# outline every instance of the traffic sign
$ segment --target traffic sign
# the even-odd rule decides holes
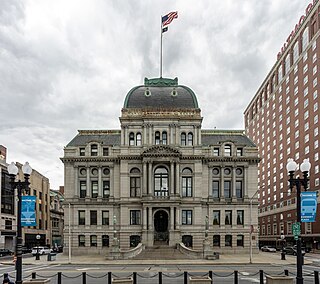
[[[293,234],[296,240],[298,237],[299,235],[300,237],[301,231],[301,226],[300,222],[297,222],[292,224],[292,228]]]

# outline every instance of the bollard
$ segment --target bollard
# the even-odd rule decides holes
[[[234,272],[234,284],[238,284],[238,272],[236,269]]]
[[[159,284],[162,284],[162,272],[160,272],[158,273],[159,277]]]
[[[133,272],[133,284],[137,284],[137,272]]]
[[[62,284],[62,272],[58,272],[58,279],[57,284]]]
[[[209,271],[209,277],[211,280],[211,284],[213,283],[213,272],[211,271]]]
[[[284,271],[285,276],[289,276],[289,272],[286,268]]]
[[[263,270],[259,270],[260,278],[260,284],[264,284],[264,277]]]
[[[319,272],[318,271],[314,271],[314,282],[315,284],[319,284]]]
[[[188,284],[188,272],[186,271],[184,271],[184,284]]]
[[[110,272],[108,272],[108,284],[111,284],[112,282],[112,273]]]
[[[36,279],[36,272],[32,272],[31,278],[34,279]]]
[[[86,284],[86,272],[82,272],[82,284]]]

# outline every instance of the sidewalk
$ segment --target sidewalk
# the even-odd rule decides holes
[[[23,258],[23,264],[28,265],[37,263],[38,264],[56,265],[59,264],[76,264],[81,265],[85,264],[114,265],[136,265],[140,264],[161,265],[177,265],[190,264],[190,261],[195,264],[211,265],[250,264],[249,254],[224,254],[220,255],[220,259],[216,260],[191,259],[167,260],[137,260],[133,259],[125,260],[109,260],[104,257],[106,256],[94,255],[72,256],[70,260],[68,256],[62,253],[56,254],[56,260],[48,261],[47,255],[40,256],[40,260],[36,261],[34,257]],[[285,265],[296,264],[296,256],[286,255],[286,260],[281,260],[280,253],[259,252],[259,254],[252,254],[252,264],[258,264],[256,265],[264,264]],[[320,256],[317,254],[308,254],[304,261],[305,264],[320,264]],[[7,259],[2,261],[0,260],[1,264],[14,265],[13,259],[12,261]]]

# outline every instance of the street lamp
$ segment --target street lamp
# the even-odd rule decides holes
[[[36,236],[37,242],[37,247],[36,260],[40,260],[39,249],[39,242],[41,237],[38,233]]]
[[[19,171],[17,166],[12,162],[7,169],[10,176],[10,181],[12,190],[17,189],[17,196],[18,200],[17,211],[17,225],[16,246],[15,250],[16,256],[16,284],[22,284],[22,236],[21,213],[21,202],[22,190],[25,190],[28,195],[29,191],[29,177],[32,171],[32,169],[27,161],[22,167],[22,170],[24,174],[24,181],[15,181],[15,178]]]
[[[289,181],[291,191],[295,186],[296,188],[297,201],[296,206],[297,222],[300,226],[301,220],[301,184],[306,192],[307,191],[308,185],[308,175],[311,165],[308,159],[304,159],[303,163],[299,166],[303,174],[303,178],[294,178],[294,173],[299,167],[297,163],[293,159],[289,159],[286,167],[289,174]],[[301,238],[302,237],[298,236],[297,243],[297,269],[296,284],[303,284],[302,265],[303,262],[301,248]]]
[[[280,234],[281,242],[281,260],[285,260],[286,259],[285,257],[284,246],[285,240],[285,236],[283,231],[281,231],[281,236]]]

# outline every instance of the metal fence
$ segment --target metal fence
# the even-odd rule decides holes
[[[130,278],[133,280],[129,283],[137,284],[142,283],[166,284],[169,279],[173,279],[174,283],[189,284],[189,277],[205,277],[211,279],[211,283],[215,283],[220,278],[229,278],[233,276],[233,284],[239,284],[239,274],[242,274],[237,270],[230,273],[216,273],[213,271],[209,271],[206,273],[190,273],[186,271],[179,273],[167,273],[163,272],[145,273],[139,273],[135,272],[125,275],[124,272],[121,276],[110,272],[100,275],[95,275],[85,272],[80,273],[76,275],[67,274],[60,272],[58,272],[52,275],[41,275],[41,273],[34,272],[30,275],[26,275],[24,279],[40,279],[35,281],[35,283],[42,283],[38,281],[41,279],[51,279],[51,284],[55,283],[60,284],[67,283],[69,279],[80,284],[89,284],[98,282],[106,284],[113,284],[113,279]],[[247,277],[255,277],[259,279],[259,283],[263,284],[267,275],[270,275],[261,269],[258,272],[250,274],[246,274]],[[309,273],[305,273],[303,277],[312,277],[315,284],[319,284],[319,271],[314,271]],[[280,276],[282,275],[296,277],[295,273],[292,273],[287,270],[285,270],[278,274]],[[11,280],[15,279],[14,275],[3,274],[1,277],[8,276]],[[145,279],[150,279],[150,281],[145,282]]]

